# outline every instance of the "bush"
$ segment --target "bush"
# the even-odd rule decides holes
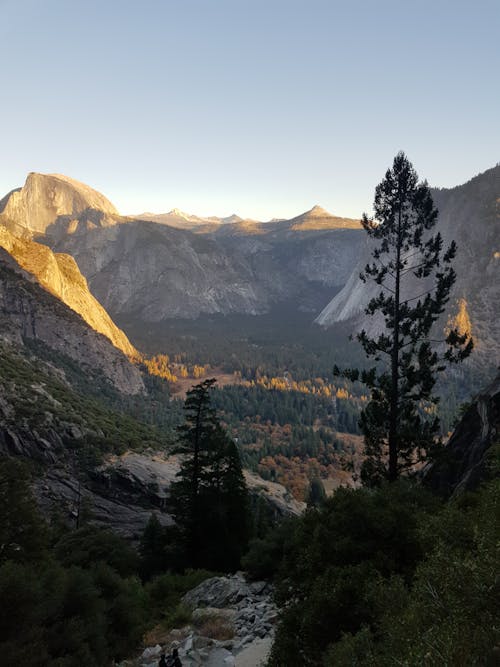
[[[283,542],[283,558],[276,577],[276,598],[279,605],[284,609],[272,651],[270,665],[295,664],[299,659],[303,664],[320,665],[329,645],[338,642],[346,632],[355,635],[364,626],[371,628],[377,619],[376,588],[380,581],[387,581],[396,574],[404,581],[410,580],[422,555],[420,536],[420,521],[439,506],[439,502],[422,489],[412,484],[402,482],[373,490],[364,489],[354,490],[340,489],[319,508],[310,508],[302,517],[291,524],[292,529]]]
[[[109,530],[89,525],[67,533],[55,544],[55,554],[58,560],[66,567],[74,565],[84,568],[88,568],[99,563],[105,563],[120,575],[125,577],[134,574],[138,571],[139,561],[137,553],[120,537]]]
[[[152,618],[159,618],[167,615],[180,604],[181,599],[185,593],[194,588],[203,581],[215,575],[205,570],[188,570],[183,574],[166,573],[152,579],[146,586]]]

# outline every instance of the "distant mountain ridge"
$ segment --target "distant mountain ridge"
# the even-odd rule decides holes
[[[318,206],[292,219],[263,222],[241,219],[237,216],[221,219],[212,217],[202,218],[175,209],[151,222],[118,215],[107,199],[90,188],[68,178],[52,175],[30,174],[24,187],[5,196],[0,205],[0,223],[20,234],[32,235],[55,251],[71,255],[77,262],[92,292],[111,316],[138,323],[157,322],[171,318],[194,318],[204,314],[257,314],[271,311],[279,302],[293,304],[295,308],[311,312],[311,319],[326,327],[345,320],[352,320],[354,325],[374,326],[363,319],[363,309],[373,292],[372,286],[361,284],[357,276],[371,254],[358,220],[334,216]],[[496,167],[455,188],[432,191],[440,213],[439,224],[445,240],[457,239],[459,250],[455,263],[458,277],[450,307],[451,316],[470,323],[478,350],[497,359],[500,327],[495,304],[500,302],[498,269],[500,257],[499,237],[500,167]]]
[[[30,174],[24,187],[7,195],[0,206],[0,223],[20,235],[31,235],[55,251],[72,255],[87,280],[92,292],[112,316],[131,316],[143,321],[159,321],[172,317],[196,317],[203,313],[241,313],[254,314],[268,312],[278,302],[296,302],[297,307],[317,312],[330,295],[343,285],[358,257],[362,236],[359,223],[330,215],[317,207],[289,221],[283,220],[266,223],[242,220],[234,215],[224,219],[210,218],[202,219],[175,209],[151,222],[119,216],[111,203],[92,189],[77,182],[67,179],[52,175]],[[100,201],[104,201],[102,211],[97,208]]]
[[[187,229],[201,233],[211,233],[229,235],[243,232],[259,234],[281,230],[314,230],[346,228],[351,229],[360,229],[360,224],[359,220],[335,216],[316,204],[313,208],[291,219],[280,218],[267,221],[261,221],[248,218],[242,218],[235,214],[223,218],[215,216],[201,217],[183,212],[176,208],[167,213],[161,214],[145,213],[134,216],[129,216],[137,219],[164,224],[182,229]]]
[[[130,218],[163,224],[178,228],[196,231],[201,228],[207,229],[215,229],[218,225],[239,223],[244,220],[235,214],[222,218],[215,216],[201,217],[184,212],[176,207],[167,213],[156,214],[147,212],[132,216],[126,216]]]

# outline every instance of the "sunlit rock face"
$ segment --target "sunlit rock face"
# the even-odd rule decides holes
[[[90,327],[108,338],[114,346],[130,357],[136,357],[138,354],[126,336],[114,323],[101,305],[89,291],[86,279],[80,272],[75,260],[69,255],[52,252],[48,247],[30,240],[17,238],[4,227],[0,225],[0,247],[4,248],[17,262],[23,269],[33,275],[41,285],[82,317]]]
[[[136,394],[145,391],[142,377],[136,366],[131,363],[123,353],[112,344],[108,338],[94,330],[74,311],[57,298],[48,290],[43,288],[33,275],[24,271],[9,253],[1,247],[0,252],[0,340],[13,345],[22,346],[28,341],[39,341],[49,348],[74,360],[84,369],[88,368],[94,371],[100,371],[116,389],[125,394]]]
[[[452,240],[456,241],[458,248],[454,266],[457,276],[448,307],[448,315],[455,324],[471,331],[475,339],[475,350],[474,357],[479,363],[498,364],[500,348],[500,319],[497,314],[500,301],[500,262],[499,258],[500,238],[500,165],[475,177],[465,184],[451,189],[432,189],[432,195],[439,212],[437,228],[447,244]],[[379,291],[373,282],[362,283],[359,279],[359,273],[370,259],[370,246],[367,242],[361,259],[344,287],[322,311],[315,322],[327,327],[339,321],[353,320],[353,328],[373,331],[373,319],[363,313],[368,301]],[[408,289],[415,291],[416,285],[410,285]]]
[[[4,218],[2,222],[11,226],[15,231],[26,230],[34,234],[59,234],[63,229],[73,233],[79,226],[99,226],[103,224],[111,224],[118,212],[108,199],[88,186],[66,176],[55,174],[30,173],[23,187],[10,192],[0,202],[0,215]]]
[[[448,331],[454,329],[458,331],[460,335],[473,336],[473,330],[469,314],[467,301],[463,298],[461,298],[456,305],[456,313],[449,314],[447,327]]]

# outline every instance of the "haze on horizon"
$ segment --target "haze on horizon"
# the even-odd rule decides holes
[[[434,187],[456,186],[500,161],[500,90],[498,86],[500,5],[496,0],[401,3],[394,0],[341,2],[320,0],[308,3],[297,0],[207,1],[199,0],[102,3],[95,0],[68,2],[61,0],[4,0],[0,5],[0,56],[4,65],[2,119],[4,159],[0,167],[0,196],[24,183],[28,171],[64,173],[104,193],[122,213],[165,212],[175,207],[200,216],[233,214],[264,220],[276,217],[292,217],[318,204],[334,214],[356,218],[371,207],[374,189],[397,151],[403,148],[421,176]]]

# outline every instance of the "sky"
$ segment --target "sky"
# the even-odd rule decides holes
[[[451,188],[500,162],[500,0],[346,0],[0,0],[1,147],[0,196],[23,184],[28,172],[63,173],[86,183],[106,195],[123,214],[167,211],[175,207],[200,215],[239,215],[263,220],[297,215],[317,204],[338,215],[357,217],[370,210],[375,187],[399,150],[404,150],[420,175],[432,185]]]

